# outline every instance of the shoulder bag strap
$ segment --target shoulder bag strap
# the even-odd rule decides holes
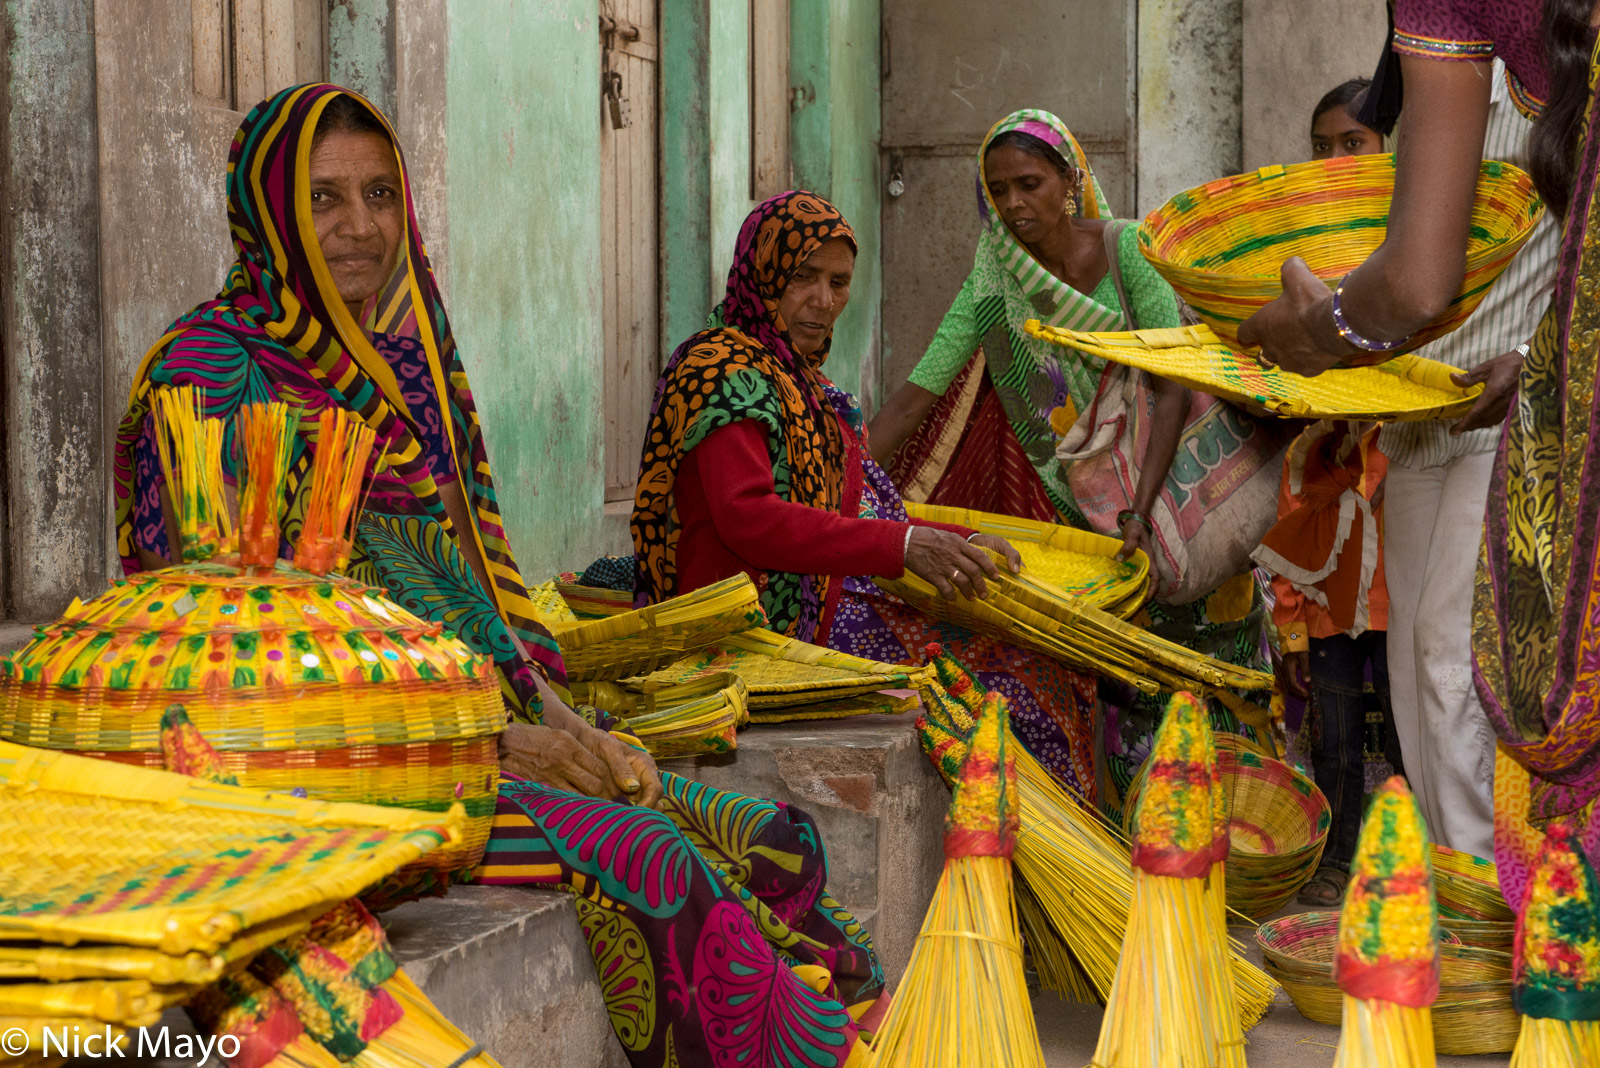
[[[1120,237],[1130,223],[1130,220],[1108,220],[1103,229],[1103,236],[1108,263],[1108,269],[1115,288],[1127,329],[1131,331],[1139,329],[1136,316],[1124,285],[1120,264]]]

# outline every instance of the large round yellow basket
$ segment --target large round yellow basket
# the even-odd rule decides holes
[[[1396,167],[1392,153],[1267,167],[1212,182],[1179,194],[1148,215],[1139,229],[1140,246],[1147,259],[1226,344],[1238,345],[1237,326],[1281,293],[1280,266],[1285,260],[1300,255],[1320,278],[1333,284],[1360,264],[1384,241]],[[1464,281],[1445,313],[1417,333],[1407,349],[1414,349],[1459,327],[1531,234],[1544,211],[1529,175],[1508,163],[1486,160],[1482,165],[1472,216]]]

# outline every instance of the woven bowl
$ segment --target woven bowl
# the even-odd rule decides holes
[[[1314,872],[1322,854],[1331,821],[1331,808],[1312,780],[1283,762],[1253,751],[1254,744],[1231,735],[1219,734],[1217,758],[1229,807],[1230,848],[1226,868],[1226,899],[1229,907],[1256,920],[1271,914],[1290,900]],[[1124,811],[1124,829],[1131,838],[1138,801],[1147,777],[1148,760],[1130,784]]]
[[[1442,923],[1473,921],[1503,924],[1514,924],[1515,914],[1505,901],[1500,890],[1495,862],[1434,844],[1431,849],[1437,901]]]
[[[1238,345],[1237,326],[1281,293],[1280,266],[1297,255],[1324,281],[1335,283],[1365,260],[1384,240],[1395,172],[1394,155],[1383,154],[1266,167],[1254,172],[1225,178],[1182,192],[1146,217],[1139,231],[1140,247],[1150,262],[1226,344]],[[1483,162],[1473,208],[1464,281],[1447,310],[1415,335],[1406,350],[1414,349],[1459,327],[1530,235],[1545,210],[1527,173],[1504,162]]]
[[[1510,954],[1463,945],[1451,931],[1441,930],[1441,990],[1432,1012],[1436,1051],[1450,1056],[1510,1052],[1520,1031],[1520,1018],[1511,1006]],[[1295,914],[1264,923],[1255,932],[1266,972],[1282,985],[1301,1014],[1311,1021],[1337,1027],[1341,1024],[1342,994],[1331,973],[1340,915],[1334,911]]]
[[[43,748],[75,751],[140,767],[161,769],[160,720],[168,706],[177,703],[245,787],[286,792],[300,787],[311,797],[441,811],[460,800],[469,814],[464,840],[431,852],[402,874],[463,872],[477,865],[492,826],[498,765],[497,740],[506,716],[493,666],[438,624],[425,622],[377,590],[338,576],[319,577],[288,567],[242,571],[217,559],[118,579],[99,597],[70,606],[61,619],[37,629],[33,642],[0,660],[0,739]]]

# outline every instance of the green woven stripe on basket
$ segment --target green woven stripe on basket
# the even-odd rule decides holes
[[[1221,179],[1182,192],[1146,217],[1139,230],[1140,249],[1176,291],[1227,344],[1237,344],[1236,326],[1281,292],[1280,266],[1288,257],[1301,256],[1319,277],[1332,284],[1366,260],[1384,239],[1395,174],[1394,156],[1385,154],[1275,166]],[[1486,159],[1482,164],[1470,225],[1465,273],[1459,290],[1444,313],[1416,334],[1408,346],[1415,349],[1461,325],[1531,234],[1544,211],[1528,174],[1509,164]]]

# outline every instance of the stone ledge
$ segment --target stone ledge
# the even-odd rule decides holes
[[[755,726],[740,733],[735,753],[662,762],[663,768],[715,787],[795,805],[814,817],[829,852],[829,888],[837,899],[852,909],[871,933],[890,983],[899,982],[943,865],[943,818],[950,794],[921,751],[911,714]]]

